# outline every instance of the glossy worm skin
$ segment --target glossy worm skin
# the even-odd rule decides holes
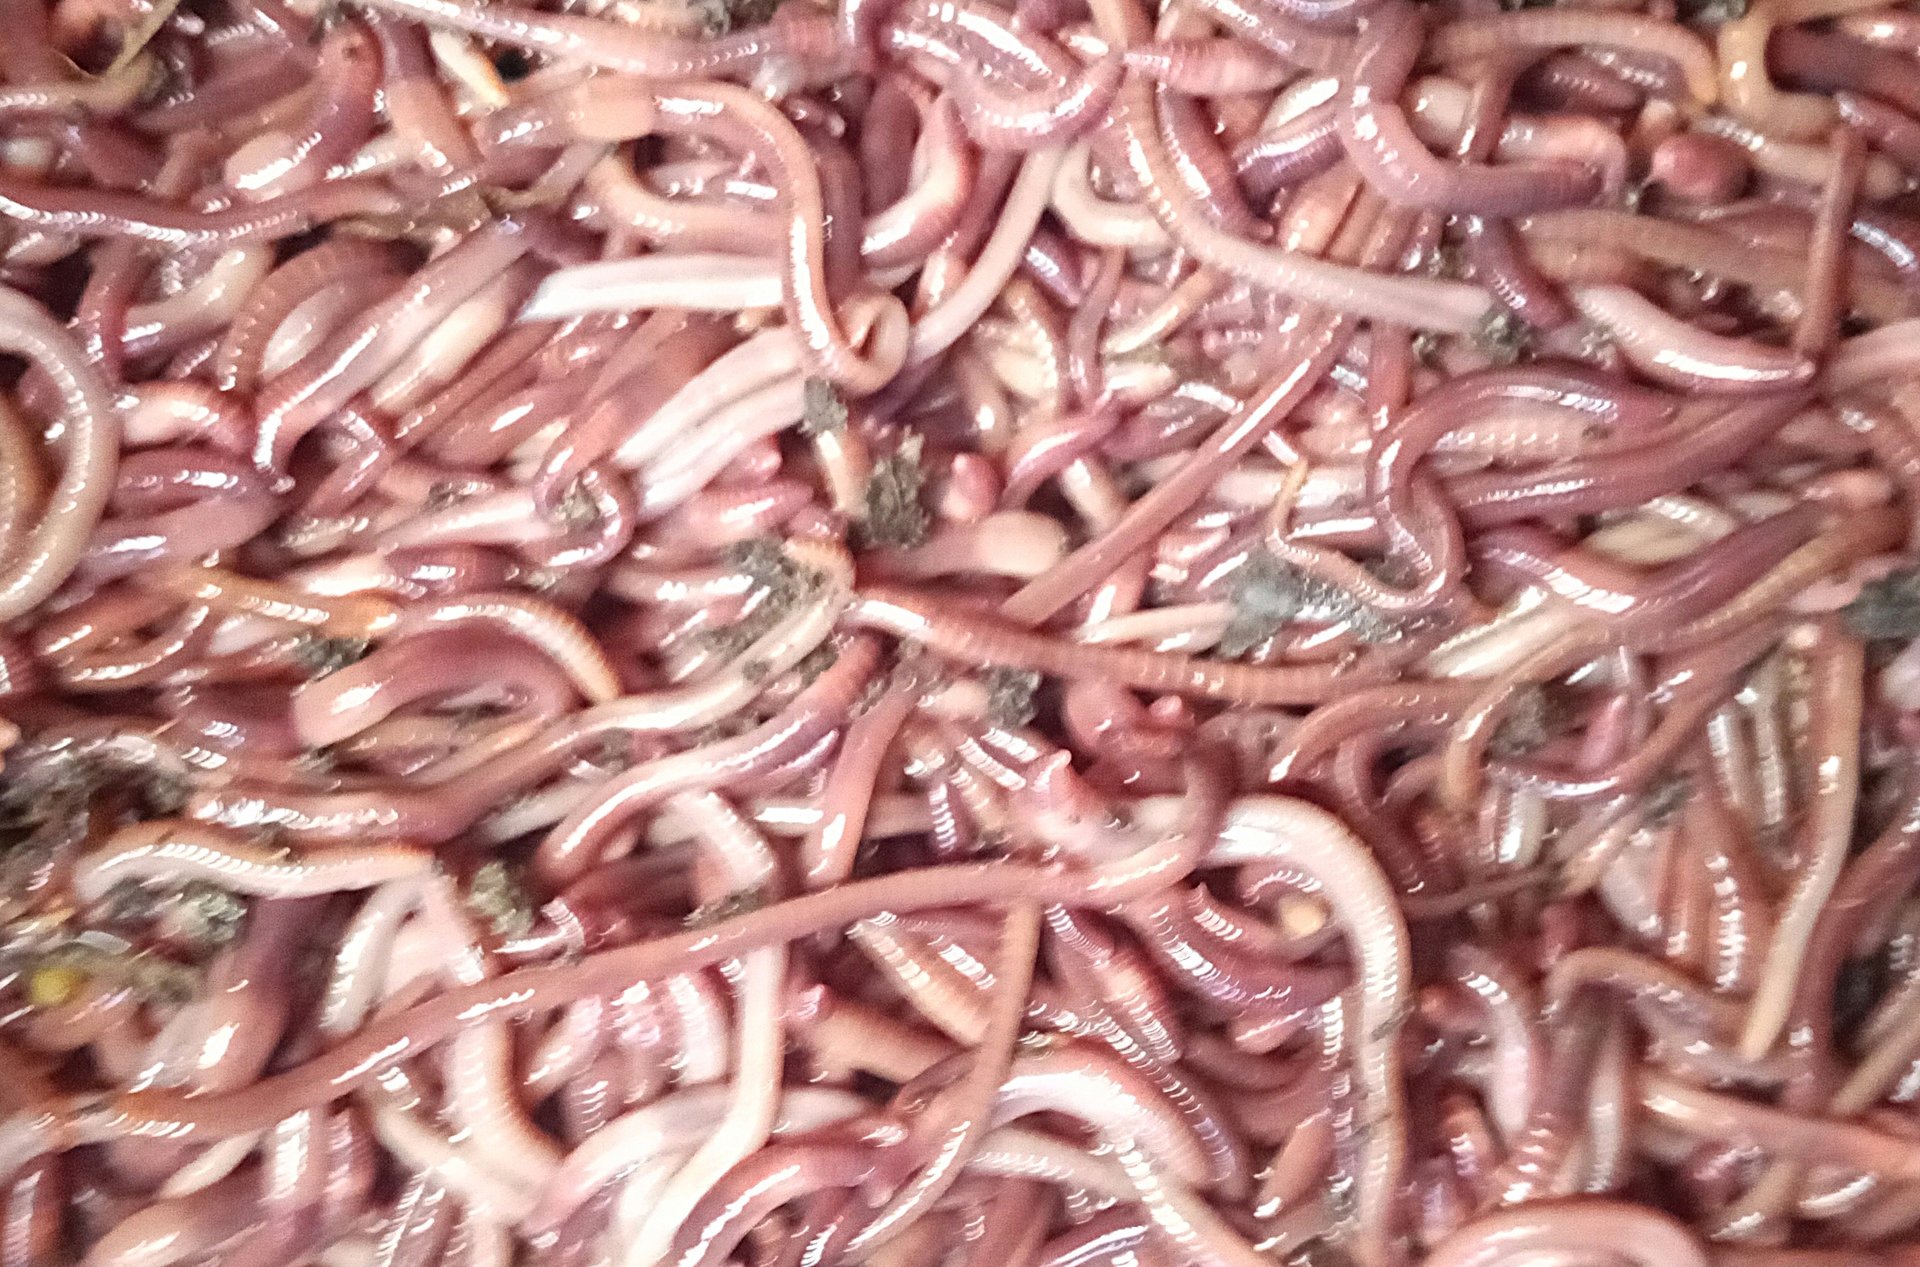
[[[0,0],[0,1060],[0,1267],[1277,1267],[1859,1267],[1920,1261],[1920,1151],[1910,1117],[1920,1050],[1920,20],[1884,0],[1509,7],[1464,0],[841,0],[837,3],[373,0],[359,7]]]
[[[1418,141],[1398,102],[1421,48],[1421,31],[1416,9],[1395,3],[1370,14],[1366,19],[1339,130],[1347,155],[1389,197],[1412,206],[1447,212],[1509,215],[1583,203],[1598,189],[1593,173],[1578,167],[1502,167],[1479,170],[1449,165],[1431,156]]]
[[[932,604],[902,593],[879,591],[861,597],[849,614],[855,623],[913,639],[962,662],[1003,665],[1072,677],[1089,676],[1147,689],[1250,704],[1301,702],[1321,698],[1341,687],[1370,680],[1370,672],[1364,665],[1343,673],[1338,668],[1266,669],[1224,665],[1166,655],[1145,656],[1103,647],[1080,647],[1006,626],[989,618],[940,614]]]
[[[50,486],[37,523],[9,543],[9,557],[0,569],[0,619],[20,615],[55,591],[76,563],[108,499],[118,458],[118,418],[104,384],[63,330],[18,291],[0,291],[0,346],[37,364],[54,387],[67,429],[64,463],[60,478]]]
[[[296,897],[369,887],[424,873],[431,859],[420,851],[403,849],[376,851],[341,850],[311,861],[277,858],[271,853],[234,842],[214,831],[184,823],[155,822],[128,828],[109,840],[100,852],[80,861],[73,880],[77,891],[94,899],[123,879],[215,880],[226,887],[255,896]]]

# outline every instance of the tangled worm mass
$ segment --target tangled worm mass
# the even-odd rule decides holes
[[[1920,15],[1877,0],[552,0],[0,0],[0,1267],[1900,1267],[1920,1251]]]

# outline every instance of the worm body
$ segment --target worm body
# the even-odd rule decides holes
[[[1900,1267],[1920,1253],[1920,142],[1920,19],[1887,0],[1498,5],[1479,0],[566,0],[364,0],[359,4],[0,0],[0,1061],[0,1267],[1759,1267]]]

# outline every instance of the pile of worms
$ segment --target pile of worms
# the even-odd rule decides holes
[[[0,0],[0,1267],[1900,1267],[1920,1260],[1920,13],[1877,0],[513,0]]]

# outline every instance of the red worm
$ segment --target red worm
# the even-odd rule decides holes
[[[1418,9],[1397,2],[1375,11],[1365,19],[1345,105],[1340,115],[1339,134],[1349,157],[1382,195],[1407,205],[1446,212],[1510,215],[1589,202],[1599,188],[1599,177],[1589,168],[1565,164],[1489,167],[1452,164],[1433,157],[1419,141],[1399,103],[1400,94],[1419,57],[1423,32]]]
[[[942,608],[938,601],[902,591],[870,590],[857,599],[847,616],[852,623],[918,642],[945,656],[971,663],[1034,670],[1058,677],[1105,679],[1141,689],[1177,693],[1250,705],[1312,703],[1373,679],[1380,670],[1367,664],[1296,667],[1246,666],[1172,654],[1079,645],[1051,636],[1027,632],[996,617]]]
[[[1450,482],[1450,493],[1465,522],[1475,526],[1488,526],[1552,514],[1589,513],[1630,505],[1682,488],[1740,459],[1754,443],[1780,428],[1808,399],[1803,393],[1772,394],[1725,408],[1702,423],[1672,427],[1671,442],[1655,443],[1653,438],[1617,453],[1574,459],[1559,466],[1550,485],[1504,474],[1467,475]]]

